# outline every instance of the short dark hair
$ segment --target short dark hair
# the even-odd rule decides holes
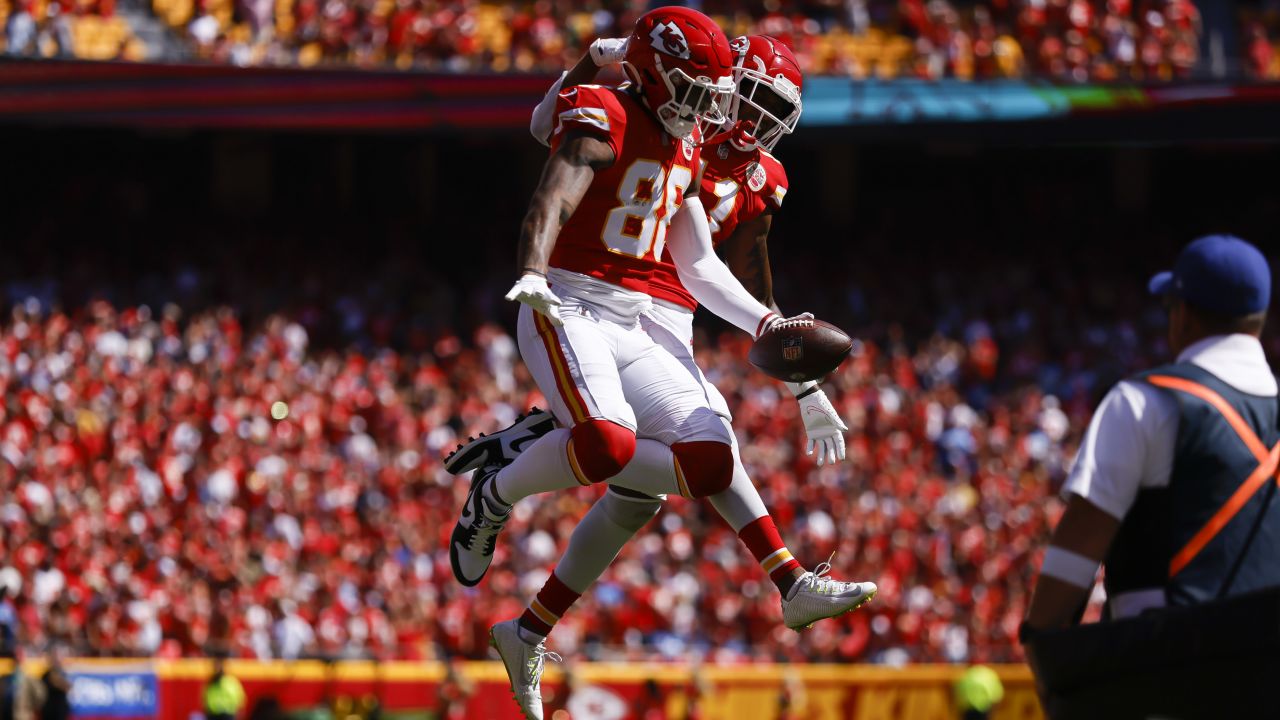
[[[1245,315],[1232,316],[1201,309],[1187,302],[1187,308],[1189,312],[1204,331],[1206,335],[1217,335],[1239,333],[1247,334],[1260,336],[1267,320],[1267,310]]]

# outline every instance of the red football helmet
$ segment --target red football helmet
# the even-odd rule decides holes
[[[781,137],[794,131],[802,110],[801,93],[803,78],[798,61],[789,48],[776,38],[762,35],[736,37],[730,45],[735,55],[734,78],[737,87],[728,112],[731,125],[736,128],[752,124],[750,137],[758,147],[771,151]],[[744,133],[734,133],[738,137],[744,137]]]
[[[727,109],[734,89],[732,56],[727,39],[716,23],[701,13],[685,7],[672,6],[651,10],[638,20],[629,42],[623,68],[657,118],[674,138],[688,138],[701,118],[716,124],[725,122]]]

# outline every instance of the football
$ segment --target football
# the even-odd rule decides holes
[[[756,367],[766,374],[777,379],[790,382],[803,382],[820,379],[835,370],[849,354],[852,348],[852,339],[837,327],[820,320],[814,320],[813,324],[795,325],[783,323],[760,336],[750,349],[748,359]]]

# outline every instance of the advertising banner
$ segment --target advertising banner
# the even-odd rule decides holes
[[[67,674],[71,684],[69,695],[73,716],[81,718],[152,718],[158,714],[158,684],[156,675],[149,665],[95,667],[91,665],[72,664],[67,666]]]

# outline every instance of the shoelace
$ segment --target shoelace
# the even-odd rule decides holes
[[[497,536],[504,526],[510,513],[504,515],[501,520],[496,520],[490,517],[488,510],[490,504],[481,496],[478,503],[483,507],[477,513],[477,518],[470,527],[468,536],[464,545],[470,551],[474,551],[477,542],[482,540],[486,543],[485,554],[492,554]]]
[[[833,595],[843,591],[854,584],[835,580],[829,577],[832,566],[831,562],[834,558],[834,552],[827,560],[821,563],[812,571],[809,581],[815,593],[826,595]]]
[[[471,528],[471,534],[467,539],[466,546],[468,550],[474,550],[477,542],[482,541],[486,542],[485,554],[492,554],[497,536],[505,524],[505,520],[499,522],[482,515]]]
[[[534,647],[531,655],[526,663],[525,669],[528,674],[526,685],[531,686],[540,681],[541,675],[545,666],[545,660],[549,659],[560,664],[563,660],[562,656],[555,652],[546,650],[544,640]]]

